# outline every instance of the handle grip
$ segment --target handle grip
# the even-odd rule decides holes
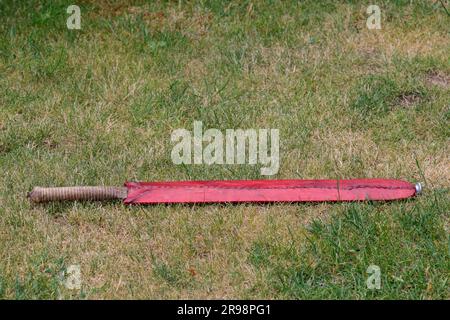
[[[71,201],[92,200],[96,201],[109,200],[122,199],[126,198],[128,192],[126,187],[95,186],[77,186],[73,187],[49,187],[51,188],[35,187],[28,195],[29,200],[34,203],[39,203],[55,201]]]

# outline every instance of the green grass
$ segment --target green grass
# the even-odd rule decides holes
[[[294,236],[289,245],[279,245],[269,240],[263,240],[255,243],[251,251],[251,263],[261,272],[267,274],[271,289],[278,295],[285,298],[372,298],[407,299],[446,298],[448,294],[448,277],[442,277],[449,269],[447,244],[448,236],[443,229],[438,227],[441,212],[449,211],[449,206],[440,195],[432,203],[406,203],[394,207],[389,217],[378,214],[383,209],[383,205],[374,205],[360,206],[350,205],[342,208],[331,224],[315,220],[308,226],[305,236],[307,242],[298,242]],[[366,270],[369,265],[377,265],[381,268],[383,290],[377,291],[370,290],[365,287],[367,277]],[[268,289],[266,283],[260,283],[264,291]]]
[[[366,6],[372,3],[361,1],[114,1],[80,1],[82,30],[66,30],[68,1],[6,1],[0,1],[0,224],[0,297],[6,299],[188,298],[270,298],[303,299],[322,298],[369,299],[449,299],[449,129],[450,73],[448,16],[438,1],[378,1],[382,14],[382,30],[366,30]],[[178,128],[192,129],[194,120],[203,121],[204,128],[272,128],[280,130],[280,171],[273,178],[327,178],[386,177],[426,182],[425,194],[417,198],[393,203],[166,206],[127,207],[119,203],[57,203],[32,207],[24,196],[33,186],[122,185],[125,180],[260,179],[259,165],[174,165],[171,160],[171,132]],[[60,273],[73,264],[81,265],[82,290],[70,290],[61,285]],[[368,290],[366,284],[368,266],[377,264],[381,271],[381,290]]]

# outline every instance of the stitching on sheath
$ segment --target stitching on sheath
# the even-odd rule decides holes
[[[137,186],[131,186],[131,188],[148,190],[151,189],[200,189],[224,189],[247,190],[266,190],[289,189],[316,189],[339,190],[345,190],[362,189],[366,188],[371,189],[376,189],[399,190],[412,190],[412,187],[404,187],[392,186],[392,187],[376,185],[359,185],[344,187],[340,186],[339,188],[336,186],[327,187],[323,186],[295,186],[265,187],[261,186],[249,187],[243,187],[235,186],[231,187],[221,186],[173,186],[163,186],[149,185],[145,186],[139,185]]]
[[[274,187],[266,188],[258,186],[252,187],[240,187],[236,186],[232,187],[218,186],[157,186],[141,186],[133,186],[129,189],[143,189],[143,192],[136,195],[130,199],[126,199],[126,203],[132,203],[140,199],[151,192],[152,190],[157,189],[217,189],[222,190],[226,189],[231,190],[272,190],[305,189],[313,189],[338,190],[345,190],[362,189],[366,188],[371,189],[399,190],[410,190],[413,188],[403,187],[392,187],[376,185],[358,185],[346,187],[336,186],[332,187],[318,186],[286,186]]]

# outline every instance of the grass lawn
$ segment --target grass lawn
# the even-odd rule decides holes
[[[201,298],[300,299],[325,298],[366,299],[449,299],[450,243],[450,18],[442,6],[449,1],[372,0],[234,1],[18,1],[0,0],[0,298],[15,299]],[[420,197],[398,202],[384,203],[192,205],[125,206],[119,202],[101,203],[57,203],[31,206],[24,195],[35,186],[122,185],[127,180],[154,181],[172,180],[357,178],[383,177],[425,182],[426,189]],[[204,128],[272,128],[280,130],[280,170],[272,177],[260,176],[260,165],[174,165],[171,159],[171,132],[178,128],[192,129],[193,121],[203,121]],[[61,273],[72,264],[81,266],[81,290],[70,290],[61,283]],[[366,6],[376,3],[381,9],[381,30],[368,30]],[[72,3],[81,7],[81,30],[67,30],[67,8]],[[373,291],[366,286],[369,265],[380,266],[382,288]]]

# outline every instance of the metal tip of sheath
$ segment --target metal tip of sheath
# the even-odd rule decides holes
[[[419,183],[416,183],[415,186],[416,193],[417,195],[422,193],[422,185],[419,181]]]

